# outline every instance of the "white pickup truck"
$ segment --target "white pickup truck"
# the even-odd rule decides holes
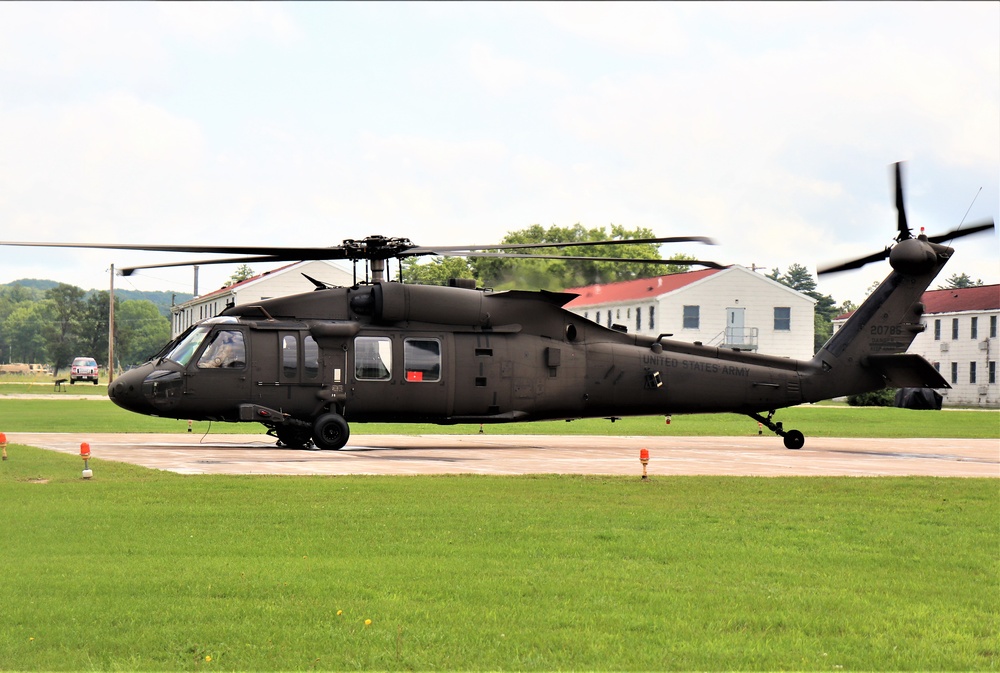
[[[95,386],[98,382],[98,373],[99,369],[95,359],[87,357],[78,357],[73,360],[70,371],[70,384],[74,384],[77,381],[91,381]]]

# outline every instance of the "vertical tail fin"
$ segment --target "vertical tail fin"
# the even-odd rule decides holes
[[[814,373],[803,381],[803,396],[810,401],[876,390],[885,387],[949,387],[937,371],[919,355],[904,354],[914,339],[926,327],[921,321],[924,308],[921,299],[923,293],[945,265],[953,252],[951,248],[929,242],[924,235],[898,243],[889,257],[894,269],[890,274],[819,351],[813,359]]]

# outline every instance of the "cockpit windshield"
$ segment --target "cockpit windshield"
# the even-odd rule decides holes
[[[211,326],[202,326],[200,325],[189,331],[185,337],[171,350],[166,354],[166,358],[185,367],[187,366],[205,338],[211,330]]]

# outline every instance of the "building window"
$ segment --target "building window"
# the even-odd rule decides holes
[[[414,338],[404,340],[404,366],[407,382],[436,382],[441,380],[441,350],[440,341],[436,339],[418,339]]]
[[[959,318],[952,318],[952,340],[957,340],[959,337]]]
[[[790,307],[774,307],[774,331],[790,331]]]
[[[934,340],[937,341],[941,340],[941,319],[935,319],[934,324]]]
[[[956,384],[958,383],[958,362],[951,362],[951,383]]]
[[[988,384],[996,384],[996,361],[989,361],[988,366]]]
[[[655,329],[655,305],[651,305],[649,308],[649,328],[651,331]]]
[[[607,327],[610,328],[612,327],[612,321],[613,319],[611,310],[608,310],[607,315]]]
[[[641,330],[641,307],[636,307],[636,330],[637,332]]]
[[[970,339],[978,339],[978,317],[971,317],[970,332]]]
[[[976,367],[977,363],[973,360],[970,364],[969,383],[972,384],[976,384],[977,380],[977,372]]]
[[[997,338],[997,316],[993,315],[995,316],[990,316],[990,338]]]
[[[387,380],[391,379],[392,363],[391,340],[387,337],[355,337],[355,375],[358,380]]]
[[[600,325],[601,319],[601,312],[597,311],[595,315],[595,322]]]
[[[700,306],[685,305],[683,308],[683,329],[700,329]]]
[[[933,365],[936,371],[940,373],[940,368],[941,370],[940,363],[941,362],[934,362]]]

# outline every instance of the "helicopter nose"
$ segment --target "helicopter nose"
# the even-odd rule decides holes
[[[148,415],[155,414],[156,410],[143,393],[143,382],[152,373],[154,368],[151,363],[123,373],[108,387],[108,396],[118,406],[129,411]]]

